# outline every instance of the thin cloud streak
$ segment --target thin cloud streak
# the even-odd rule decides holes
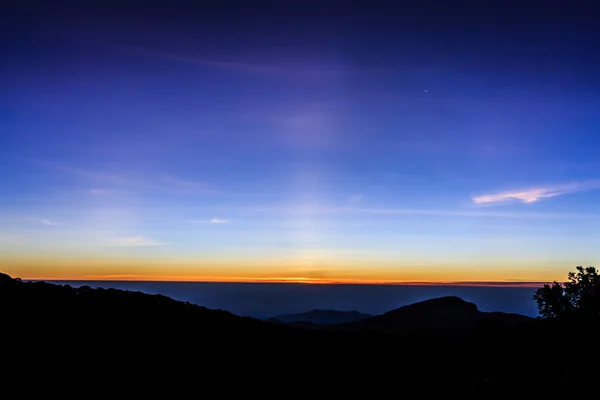
[[[44,225],[51,226],[53,226],[60,225],[56,222],[45,219],[40,220],[40,222]]]
[[[202,182],[192,180],[188,180],[171,174],[165,173],[151,175],[136,171],[111,169],[106,171],[67,166],[53,163],[41,162],[44,166],[53,168],[68,174],[77,176],[89,184],[97,184],[105,187],[88,190],[91,195],[102,195],[111,192],[106,187],[143,191],[151,190],[166,191],[172,191],[187,194],[194,194],[211,195],[220,194],[222,192]]]
[[[110,192],[106,189],[90,189],[89,192],[90,194],[98,196],[107,194]]]
[[[465,287],[510,287],[533,288],[538,288],[546,284],[550,284],[553,282],[535,282],[503,281],[450,281],[448,282],[408,282],[396,283],[392,282],[386,284],[392,285],[419,286],[431,286],[454,287],[458,286]]]
[[[600,215],[565,213],[522,212],[502,212],[461,209],[456,210],[442,209],[419,209],[387,208],[343,207],[316,205],[307,206],[302,204],[295,205],[264,207],[250,211],[254,214],[258,214],[267,212],[271,213],[296,214],[324,214],[343,213],[352,214],[356,213],[371,214],[403,215],[412,216],[420,215],[425,216],[456,217],[483,218],[516,218],[549,219],[583,219],[600,218]]]
[[[161,246],[166,244],[164,243],[155,241],[142,236],[133,236],[131,237],[127,237],[111,238],[107,240],[108,244],[113,246],[126,247],[151,246]]]
[[[371,66],[359,67],[346,64],[341,60],[333,60],[327,64],[322,62],[318,63],[302,63],[302,61],[291,59],[281,63],[270,63],[260,62],[254,63],[245,61],[235,60],[228,61],[188,54],[178,53],[158,52],[136,49],[135,52],[151,57],[174,62],[189,64],[229,71],[251,74],[258,74],[270,76],[297,76],[301,75],[312,76],[334,76],[370,72],[385,72],[387,68]]]
[[[0,232],[0,244],[5,244],[10,245],[19,243],[20,237],[17,235],[9,233],[4,233]]]
[[[230,220],[215,217],[209,220],[192,220],[188,221],[191,223],[200,224],[208,224],[206,223],[213,224],[222,224],[230,222],[228,221]]]
[[[545,213],[531,213],[509,212],[490,212],[482,211],[460,210],[438,210],[416,209],[356,209],[357,212],[361,212],[377,214],[415,215],[445,216],[452,217],[456,216],[460,217],[499,218],[590,218],[590,215],[580,214]]]
[[[472,198],[473,202],[477,204],[489,204],[487,205],[501,204],[513,200],[519,200],[524,203],[533,203],[545,198],[550,198],[561,195],[596,189],[600,189],[600,180],[588,180],[590,181],[577,182],[551,187],[538,187],[522,190],[506,191],[494,194],[489,194],[478,196]]]
[[[164,53],[159,56],[164,59],[172,61],[190,64],[194,64],[209,67],[231,70],[248,73],[277,73],[288,72],[287,68],[278,65],[256,64],[252,64],[241,62],[231,62],[191,56],[182,54],[174,54]]]
[[[214,194],[220,194],[220,191],[209,187],[201,182],[183,179],[176,176],[171,175],[167,174],[162,174],[156,182],[160,185],[164,185],[181,191],[187,193]]]

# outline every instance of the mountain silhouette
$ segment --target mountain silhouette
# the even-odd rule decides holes
[[[93,328],[99,332],[116,324],[125,332],[135,332],[140,333],[149,330],[153,332],[174,332],[181,330],[194,334],[199,339],[223,338],[236,332],[244,332],[246,335],[237,341],[241,343],[254,337],[268,337],[274,335],[281,335],[282,330],[292,330],[286,326],[278,326],[248,317],[242,317],[223,310],[213,310],[187,302],[180,301],[161,295],[115,289],[93,288],[88,286],[74,287],[43,282],[25,282],[0,273],[0,311],[7,320],[11,320],[15,328],[26,325],[31,322],[42,324],[54,325],[66,331],[86,331]]]
[[[213,310],[164,296],[128,291],[21,281],[0,273],[0,343],[4,350],[2,360],[10,382],[18,382],[10,374],[32,381],[58,382],[67,378],[86,388],[105,387],[115,380],[115,393],[120,390],[123,382],[132,382],[137,393],[144,390],[155,392],[156,383],[165,383],[171,392],[180,388],[230,393],[237,389],[247,393],[265,392],[264,386],[256,382],[275,382],[283,387],[305,389],[307,393],[356,394],[357,386],[387,393],[399,388],[411,388],[421,397],[442,397],[502,399],[514,396],[545,399],[583,396],[589,385],[578,385],[582,377],[589,383],[598,369],[583,366],[598,357],[598,346],[588,346],[586,352],[570,344],[600,336],[600,327],[595,322],[579,324],[539,320],[513,314],[480,312],[476,306],[457,297],[443,297],[413,304],[362,320],[331,325],[308,322],[276,323],[238,316],[223,310]],[[557,360],[556,353],[547,350],[556,346],[564,348]],[[408,332],[432,331],[436,335],[412,335]],[[483,323],[486,329],[474,329],[464,336],[458,335]]]
[[[475,304],[454,296],[448,296],[423,301],[398,308],[377,316],[351,322],[336,324],[333,328],[346,331],[374,331],[389,334],[406,334],[410,332],[425,332],[439,334],[454,334],[471,332],[483,323],[490,322],[511,326],[532,320],[532,318],[518,314],[495,312],[481,312]]]
[[[322,310],[316,309],[311,311],[303,313],[292,314],[277,316],[270,319],[286,323],[302,323],[306,322],[314,324],[337,324],[357,321],[372,317],[372,315],[362,313],[355,311]]]

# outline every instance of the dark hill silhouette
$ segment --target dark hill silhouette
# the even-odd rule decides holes
[[[270,318],[265,321],[270,323],[289,326],[289,327],[305,329],[316,330],[325,330],[328,325],[326,324],[318,324],[313,322],[301,321],[283,322],[275,318]]]
[[[279,335],[282,330],[291,330],[286,326],[278,326],[247,317],[241,317],[222,310],[212,310],[186,302],[178,301],[162,295],[153,295],[137,292],[113,289],[93,288],[86,286],[75,288],[65,285],[59,285],[42,282],[23,282],[2,274],[0,278],[0,310],[6,318],[10,318],[20,324],[26,324],[31,321],[47,324],[67,326],[78,323],[78,329],[97,329],[101,331],[112,324],[118,324],[124,332],[140,332],[147,330],[169,334],[178,330],[184,331],[184,335],[208,339],[238,332],[246,332],[250,334],[237,340],[240,344],[253,336],[264,336]]]
[[[434,334],[462,334],[471,332],[487,321],[513,326],[533,319],[524,315],[496,312],[480,312],[475,304],[465,301],[458,297],[449,296],[422,301],[395,309],[380,315],[358,321],[339,324],[335,325],[335,329],[350,331],[375,331],[388,334],[406,334],[410,332],[426,332]]]
[[[308,312],[284,315],[274,317],[275,320],[286,323],[308,322],[315,324],[335,324],[358,321],[367,318],[372,317],[372,315],[362,313],[355,311],[322,310],[316,309]]]
[[[592,342],[600,333],[598,325],[590,322],[565,324],[559,321],[534,320],[512,327],[492,323],[463,336],[445,336],[409,335],[405,338],[373,332],[337,331],[294,328],[286,325],[240,317],[225,311],[209,309],[163,296],[109,289],[76,288],[41,282],[23,282],[2,274],[0,278],[0,342],[5,381],[13,388],[25,388],[27,382],[37,382],[34,386],[47,392],[62,382],[70,382],[83,390],[102,390],[123,394],[127,388],[135,396],[164,394],[172,397],[176,391],[229,394],[265,394],[272,384],[307,394],[356,395],[361,389],[373,396],[402,389],[402,397],[431,397],[475,399],[536,398],[573,398],[586,393],[590,387],[579,382],[593,382],[599,367],[589,361],[600,358],[600,350]],[[396,332],[404,330],[395,326],[400,320],[422,322],[424,315],[441,319],[445,328],[453,321],[465,322],[482,315],[473,304],[454,298],[443,298],[399,308],[383,315],[352,323],[380,327],[389,322]],[[572,343],[588,344],[584,353]],[[439,323],[428,322],[417,326],[438,327]]]

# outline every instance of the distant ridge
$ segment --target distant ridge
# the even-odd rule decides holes
[[[534,319],[523,315],[498,312],[481,312],[474,303],[468,302],[456,296],[448,296],[427,300],[404,306],[390,311],[383,314],[362,320],[338,324],[333,328],[346,331],[374,331],[391,334],[406,334],[411,331],[422,332],[433,332],[442,334],[465,333],[473,330],[481,323],[488,322],[514,326]]]

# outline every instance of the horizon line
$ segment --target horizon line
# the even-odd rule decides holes
[[[474,287],[524,287],[537,288],[547,284],[551,284],[554,282],[546,281],[445,281],[441,282],[431,281],[410,281],[388,280],[357,280],[331,279],[296,277],[286,278],[281,277],[269,278],[236,278],[228,279],[220,277],[216,278],[198,277],[185,277],[179,276],[173,277],[155,276],[113,275],[114,276],[98,275],[87,275],[89,276],[78,278],[66,278],[62,279],[54,277],[50,277],[21,278],[22,280],[27,281],[68,282],[147,282],[180,283],[254,283],[277,284],[297,284],[320,285],[371,285],[394,286],[451,286]]]

